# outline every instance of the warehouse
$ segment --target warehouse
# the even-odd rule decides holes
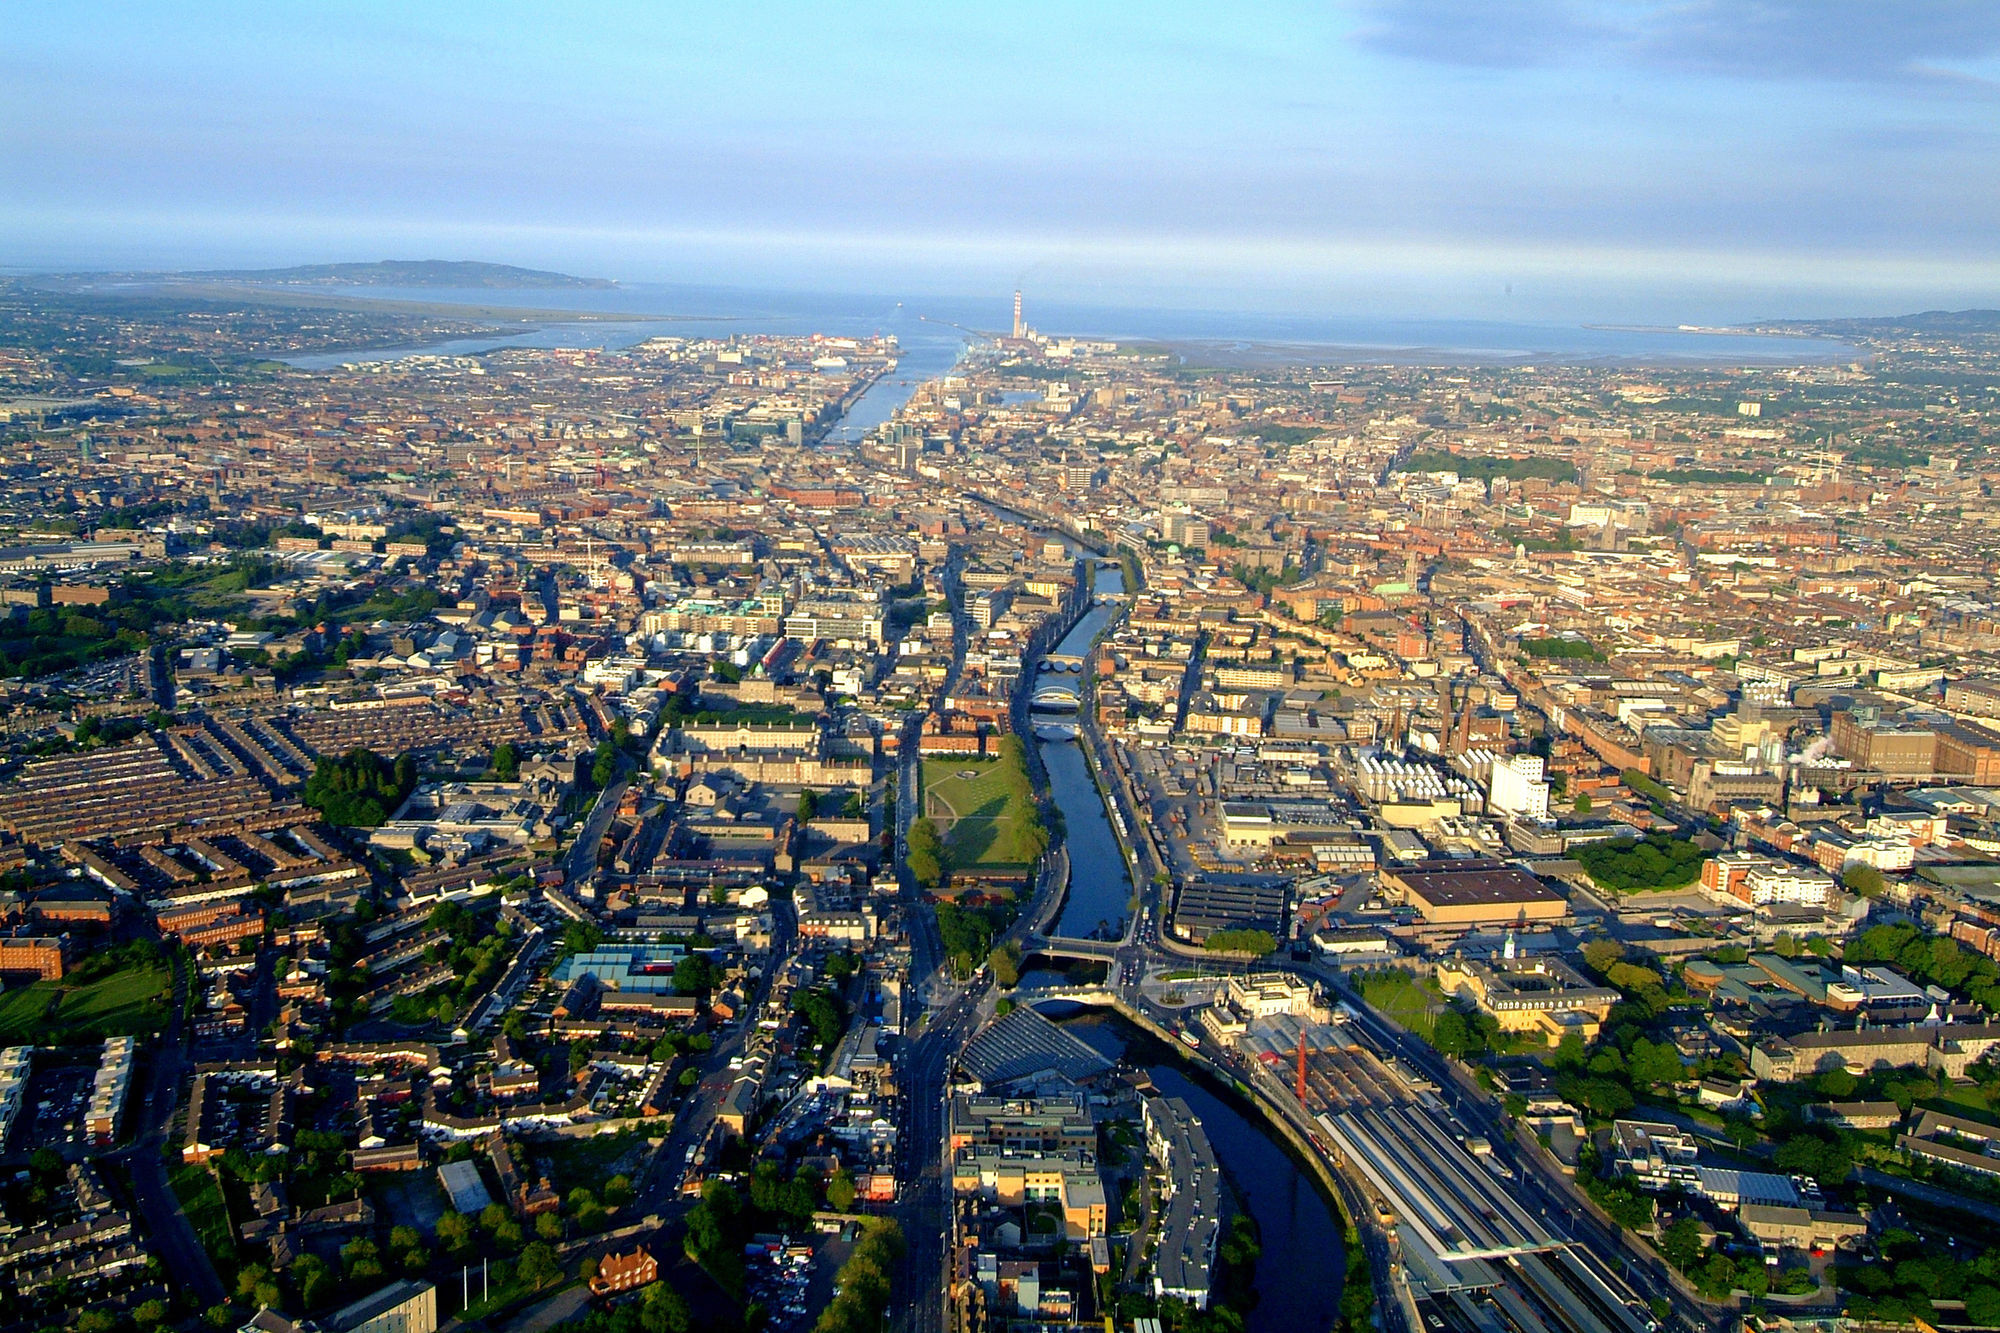
[[[1208,881],[1191,881],[1179,889],[1172,926],[1177,935],[1198,944],[1219,931],[1252,929],[1269,931],[1275,937],[1282,938],[1289,895],[1284,883],[1227,884]]]
[[[1400,893],[1430,926],[1468,929],[1561,921],[1568,916],[1569,904],[1563,896],[1532,874],[1497,861],[1428,862],[1412,867],[1382,871],[1383,886]]]

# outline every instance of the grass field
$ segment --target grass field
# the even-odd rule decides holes
[[[184,1164],[169,1167],[168,1180],[201,1244],[227,1280],[235,1271],[235,1249],[230,1228],[227,1206],[219,1180],[207,1166],[200,1164]]]
[[[1042,846],[1033,827],[1034,810],[1016,795],[1027,787],[1025,775],[1005,761],[947,757],[922,761],[923,812],[938,825],[951,868],[961,871],[1026,867],[1038,857]]]
[[[162,964],[125,968],[97,980],[75,986],[63,980],[41,981],[0,995],[0,1045],[49,1043],[155,1031],[168,1021],[168,994],[171,988],[171,969]]]
[[[587,1138],[566,1138],[535,1144],[531,1154],[535,1159],[548,1164],[557,1192],[565,1195],[572,1189],[583,1185],[600,1194],[606,1180],[615,1174],[638,1175],[651,1148],[647,1138],[635,1129],[611,1134],[594,1135]]]
[[[1443,1007],[1442,999],[1433,988],[1422,982],[1392,974],[1364,979],[1359,988],[1363,997],[1372,1008],[1428,1041],[1434,1029],[1437,1015]]]

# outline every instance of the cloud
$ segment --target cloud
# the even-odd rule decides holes
[[[1529,68],[1570,63],[1583,56],[1630,42],[1631,32],[1577,0],[1370,0],[1361,7],[1365,17],[1352,36],[1360,45],[1381,53],[1449,65],[1495,69]]]
[[[2000,53],[2000,7],[1963,0],[1753,0],[1696,0],[1657,10],[1653,21],[1643,32],[1634,53],[1640,60],[1735,76],[1883,82],[1930,78],[1947,65]]]
[[[1894,84],[1933,83],[1947,90],[1991,90],[1993,81],[1964,67],[2000,54],[2000,5],[1951,0],[1641,0],[1365,0],[1353,40],[1377,52],[1447,65],[1500,69],[1601,64],[1748,79]]]

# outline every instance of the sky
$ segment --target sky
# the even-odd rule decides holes
[[[0,268],[185,268],[392,258],[476,258],[642,281],[950,294],[1026,288],[1066,300],[1354,315],[1696,322],[2000,305],[2000,5],[1983,0],[1352,0],[1348,3],[660,4],[235,4],[9,0],[0,49]]]

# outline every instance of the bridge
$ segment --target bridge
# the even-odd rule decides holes
[[[1023,955],[1037,954],[1053,959],[1112,962],[1123,945],[1124,941],[1103,941],[1030,934],[1021,942]]]
[[[1031,697],[1031,707],[1036,710],[1060,710],[1074,714],[1080,707],[1080,696],[1074,684],[1066,681],[1057,681],[1051,683],[1038,685]]]
[[[1108,987],[1100,985],[1022,988],[1011,993],[1011,997],[1019,1004],[1032,1006],[1044,1002],[1062,1002],[1101,1006],[1115,1005],[1118,999]]]

